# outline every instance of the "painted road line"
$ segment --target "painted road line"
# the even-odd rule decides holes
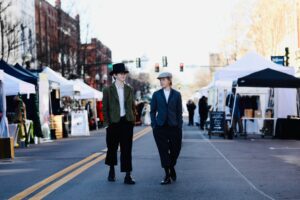
[[[61,177],[67,173],[73,170],[81,165],[86,163],[91,160],[97,157],[98,156],[103,155],[100,153],[95,153],[78,162],[73,164],[66,168],[56,173],[41,181],[28,188],[12,197],[9,199],[12,200],[22,199],[24,198],[37,190],[51,182]]]
[[[275,200],[275,199],[266,193],[261,190],[257,187],[235,166],[215,145],[208,139],[202,134],[201,137],[218,153],[228,164],[244,181],[248,184],[251,188],[262,196],[270,200]]]
[[[60,187],[76,177],[88,169],[106,158],[106,154],[103,154],[98,158],[94,160],[93,160],[74,171],[69,174],[66,176],[55,182],[44,189],[37,194],[33,196],[30,200],[37,200],[45,198],[48,195]],[[150,128],[148,127],[139,132],[140,133],[135,134],[135,136],[133,140],[134,141],[145,135],[150,132]]]
[[[47,187],[37,194],[33,196],[30,200],[38,200],[42,199],[60,187],[85,171],[94,165],[103,160],[106,158],[106,155],[104,154],[88,163],[77,169],[63,178],[59,180]]]
[[[53,181],[63,176],[71,171],[88,162],[92,160],[101,155],[107,156],[106,155],[106,153],[95,153],[78,162],[73,164],[70,166],[60,171],[41,181],[26,189],[21,192],[10,198],[10,200],[23,199],[41,188]],[[135,134],[133,141],[134,140],[140,138],[142,133],[143,135],[150,131],[150,128],[148,127]],[[106,152],[107,150],[107,148],[106,148],[101,151],[102,152]]]
[[[300,150],[300,148],[284,147],[271,147],[268,149],[273,150]]]

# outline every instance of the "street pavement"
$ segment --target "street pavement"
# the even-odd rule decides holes
[[[170,185],[161,186],[160,182],[164,174],[160,164],[158,153],[150,127],[135,127],[136,139],[133,145],[133,175],[137,181],[137,185],[123,185],[124,174],[117,172],[117,181],[113,183],[107,181],[108,168],[104,165],[105,151],[105,131],[101,130],[88,137],[73,137],[44,144],[34,145],[27,149],[17,149],[15,161],[0,161],[0,199],[7,199],[21,193],[25,199],[38,199],[42,197],[46,199],[133,199],[141,200],[160,199],[216,199],[235,200],[286,199],[300,199],[300,141],[290,140],[283,140],[240,138],[233,140],[225,140],[217,136],[208,139],[206,132],[202,132],[196,127],[184,126],[182,151],[176,167],[178,180]],[[61,172],[69,166],[91,155],[96,155],[86,162],[80,164],[61,176],[57,176],[52,179],[45,179],[51,175]]]

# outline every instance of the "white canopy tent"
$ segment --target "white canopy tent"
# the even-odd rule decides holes
[[[1,137],[8,137],[8,124],[6,116],[6,100],[5,96],[11,96],[21,94],[27,94],[27,95],[36,93],[35,86],[32,84],[21,80],[7,74],[2,71],[4,70],[0,70],[0,79],[2,83],[2,89],[1,87],[2,93],[2,104],[3,114],[2,112],[3,117],[1,121],[0,127]]]
[[[295,74],[295,69],[291,67],[284,67],[264,58],[255,52],[250,52],[234,63],[228,66],[217,71],[216,72],[214,78],[214,86],[221,87],[232,87],[232,82],[236,80],[237,80],[237,78],[245,76],[250,74],[254,72],[269,68],[275,70],[289,74],[294,76]]]
[[[58,83],[60,86],[60,90],[61,96],[73,96],[77,93],[81,93],[82,91],[82,89],[79,84],[77,84],[71,81],[66,79],[63,77],[58,73],[54,71],[48,67],[45,67],[43,71],[43,73],[46,73],[48,77],[48,80],[54,82]]]
[[[34,85],[21,80],[9,75],[5,73],[4,74],[4,85],[5,95],[8,96],[16,95],[20,93],[21,94],[35,94],[36,92],[35,87]]]
[[[0,119],[0,138],[4,137],[8,137],[8,125],[6,115],[6,103],[5,92],[3,88],[4,77],[4,73],[3,70],[0,70],[0,103],[1,118]]]
[[[276,64],[271,61],[266,59],[255,52],[250,52],[234,63],[226,67],[216,71],[214,78],[213,85],[211,89],[211,93],[213,94],[213,102],[209,102],[214,105],[216,105],[219,109],[224,106],[224,100],[226,96],[230,91],[232,87],[232,83],[239,78],[261,70],[268,68],[285,73],[295,76],[295,69],[291,67],[286,67]],[[297,111],[296,104],[296,89],[275,89],[275,103],[276,107],[275,115],[279,118],[285,118],[289,115],[296,115]],[[239,93],[246,93],[250,90],[253,91],[254,89],[259,93],[265,93],[267,92],[266,88],[239,88]],[[286,105],[286,97],[289,96],[290,103]]]
[[[80,95],[75,98],[79,99],[93,99],[102,100],[103,95],[102,92],[99,91],[93,88],[86,84],[81,80],[79,79],[75,79],[77,80],[73,80],[74,85],[76,85],[80,86],[81,90],[81,91]]]

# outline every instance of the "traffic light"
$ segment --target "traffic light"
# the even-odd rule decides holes
[[[168,66],[167,57],[168,56],[164,56],[163,55],[162,60],[163,67],[167,67]]]
[[[141,68],[141,58],[136,58],[136,66],[137,68]]]
[[[155,65],[155,72],[159,73],[158,72],[160,71],[159,66],[159,64],[157,62]]]
[[[180,63],[180,72],[183,72],[184,70],[184,63]]]
[[[113,69],[113,64],[111,63],[109,64],[108,65],[108,69],[111,70]]]
[[[287,46],[285,49],[285,60],[286,58],[285,62],[285,66],[289,66],[289,49]]]

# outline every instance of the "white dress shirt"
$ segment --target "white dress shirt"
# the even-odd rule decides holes
[[[116,81],[115,80],[115,85],[117,89],[119,99],[120,111],[120,116],[122,117],[126,115],[125,106],[125,100],[124,87],[124,83],[123,83]]]
[[[164,90],[164,94],[166,98],[167,104],[168,102],[169,97],[170,95],[170,91],[172,90],[168,89],[164,89],[163,92]]]

